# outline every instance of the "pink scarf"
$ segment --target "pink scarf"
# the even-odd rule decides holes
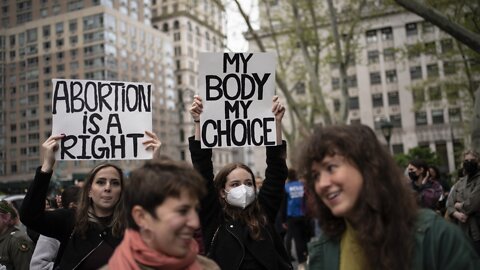
[[[125,233],[124,238],[120,245],[115,249],[114,253],[110,259],[108,265],[109,269],[122,270],[140,270],[138,263],[145,266],[165,270],[202,270],[196,259],[198,252],[198,245],[195,240],[191,240],[190,251],[184,258],[171,257],[150,248],[144,242],[137,231],[128,228]]]

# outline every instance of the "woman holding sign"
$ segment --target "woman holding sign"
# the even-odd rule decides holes
[[[214,177],[211,149],[200,149],[200,114],[204,111],[201,97],[195,96],[190,112],[195,122],[195,136],[189,139],[189,144],[193,165],[204,177],[207,194],[202,200],[199,214],[206,251],[208,256],[217,262],[222,270],[237,269],[267,269],[275,270],[292,269],[292,267],[282,241],[273,228],[274,221],[282,200],[284,183],[287,177],[286,154],[286,143],[282,140],[281,123],[285,110],[276,95],[273,99],[272,111],[275,116],[277,133],[277,146],[267,146],[267,167],[263,184],[261,190],[257,190],[252,170],[244,164],[238,163],[229,164],[224,167]]]
[[[21,221],[29,228],[43,235],[54,238],[60,241],[60,246],[54,268],[65,269],[97,269],[106,264],[116,247],[122,239],[126,224],[126,218],[122,201],[124,182],[122,170],[114,164],[106,163],[101,164],[92,169],[88,175],[82,190],[76,211],[67,208],[50,211],[45,211],[45,199],[47,195],[50,179],[53,173],[53,167],[55,163],[55,153],[59,147],[58,142],[64,135],[53,135],[43,143],[44,159],[43,165],[37,169],[35,177],[26,195],[20,210]],[[159,149],[161,144],[156,135],[150,132],[145,132],[151,138],[142,143],[147,149],[151,149],[155,152]]]

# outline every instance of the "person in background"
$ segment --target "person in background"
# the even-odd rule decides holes
[[[305,211],[306,207],[304,193],[304,183],[298,179],[296,170],[292,169],[288,169],[288,180],[285,184],[285,196],[284,201],[283,226],[287,232],[285,239],[287,251],[290,255],[291,249],[292,238],[295,244],[295,249],[298,262],[301,268],[306,261],[307,255],[307,243],[309,240],[311,230],[309,222],[305,215]]]
[[[309,244],[308,269],[391,269],[398,270],[421,269],[480,269],[480,259],[469,242],[457,226],[446,221],[429,209],[419,209],[410,188],[404,179],[404,175],[393,159],[391,155],[379,141],[371,128],[363,125],[333,125],[325,127],[318,127],[306,142],[300,158],[302,171],[306,173],[307,187],[315,193],[316,212],[322,231],[320,239]]]
[[[437,203],[435,210],[438,213],[442,216],[444,216],[446,211],[446,202],[451,188],[447,181],[443,178],[442,178],[439,170],[437,166],[431,165],[430,164],[429,168],[429,172],[430,178],[434,181],[438,182],[442,187],[443,193],[440,197]]]
[[[233,163],[225,165],[214,177],[212,159],[212,149],[202,149],[200,145],[200,116],[203,111],[203,105],[201,97],[195,96],[190,111],[195,123],[195,136],[189,138],[189,146],[192,162],[195,168],[203,177],[203,183],[207,190],[207,194],[201,201],[199,214],[204,241],[208,257],[214,260],[222,270],[233,270],[260,269],[277,270],[292,269],[286,250],[280,238],[274,229],[275,218],[279,210],[284,190],[284,183],[287,177],[286,154],[286,144],[282,139],[281,123],[285,110],[282,104],[278,101],[278,97],[274,97],[272,111],[276,119],[277,145],[266,147],[266,153],[267,167],[262,188],[258,191],[255,185],[255,176],[249,167],[240,163]]]
[[[0,269],[15,270],[29,270],[29,264],[33,251],[33,243],[26,234],[25,232],[19,230],[16,226],[18,222],[18,216],[16,211],[12,205],[6,201],[2,200],[0,203]]]
[[[132,172],[125,189],[125,204],[128,216],[128,226],[123,241],[116,249],[108,264],[104,269],[127,270],[154,269],[172,270],[177,269],[206,269],[220,269],[213,261],[197,254],[200,248],[194,238],[194,231],[200,227],[197,211],[199,200],[205,192],[201,176],[190,166],[185,163],[168,160],[159,161],[150,161]]]
[[[263,184],[264,179],[262,177],[258,176],[256,176],[255,179],[255,183],[258,190],[260,190]]]
[[[60,242],[56,239],[42,235],[40,235],[36,244],[30,263],[30,270],[49,270],[53,269],[55,260],[60,246]],[[65,188],[61,195],[57,199],[57,205],[62,205],[62,209],[64,204],[68,209],[76,209],[77,202],[79,198],[80,188],[76,186],[70,186]]]
[[[24,199],[20,212],[21,220],[26,226],[43,235],[54,238],[61,241],[54,268],[67,269],[96,269],[106,264],[114,250],[122,239],[126,224],[126,218],[123,205],[123,196],[124,176],[120,167],[110,163],[103,163],[93,168],[88,175],[85,181],[76,210],[63,208],[52,211],[45,211],[45,200],[55,161],[55,153],[59,147],[58,142],[64,135],[52,135],[43,143],[44,159],[42,166],[37,169],[34,179]],[[143,142],[145,147],[155,152],[159,149],[161,144],[156,135],[147,131],[146,133],[150,138]]]
[[[443,189],[440,183],[431,178],[429,171],[429,166],[425,161],[421,160],[413,160],[409,162],[407,169],[409,177],[411,181],[411,185],[417,196],[417,202],[420,207],[436,210],[438,205],[439,200],[443,194]]]
[[[447,202],[447,215],[458,224],[464,233],[473,241],[476,251],[480,256],[480,171],[479,164],[480,156],[476,151],[470,150],[466,150],[463,155],[463,171],[465,176],[457,182],[452,190]]]

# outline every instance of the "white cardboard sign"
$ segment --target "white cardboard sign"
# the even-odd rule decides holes
[[[66,134],[59,142],[60,148],[56,153],[56,160],[109,160],[132,159],[152,159],[153,151],[147,151],[141,143],[148,137],[144,131],[152,131],[152,84],[148,83],[90,80],[53,79],[52,106],[52,135]]]
[[[276,145],[276,137],[275,118],[272,112],[272,100],[275,90],[275,77],[276,57],[275,53],[200,53],[199,76],[200,95],[203,101],[203,112],[200,118],[202,148],[233,147],[268,145]]]

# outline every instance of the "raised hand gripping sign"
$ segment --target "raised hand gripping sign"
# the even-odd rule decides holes
[[[142,144],[146,131],[152,131],[152,84],[147,83],[87,80],[53,79],[52,108],[52,134],[58,135],[65,134],[64,138],[60,141],[60,149],[56,153],[56,160],[105,160],[134,159],[152,159],[152,151],[146,151]]]
[[[200,119],[202,148],[233,147],[268,145],[276,145],[276,139],[275,118],[272,112],[272,100],[275,90],[275,77],[276,55],[272,53],[200,53],[199,78],[200,95],[203,100],[203,112]]]

